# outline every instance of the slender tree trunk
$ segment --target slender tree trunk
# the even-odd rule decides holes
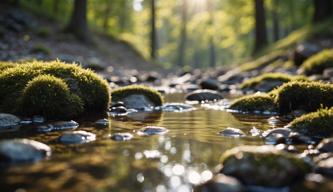
[[[111,8],[111,4],[108,0],[107,3],[107,4],[105,8],[104,16],[103,25],[103,30],[106,32],[107,31],[109,26],[108,23],[110,15]]]
[[[273,40],[274,42],[279,40],[280,38],[280,32],[279,17],[278,13],[279,7],[279,0],[273,0],[273,4],[272,17],[273,33]]]
[[[210,51],[209,58],[209,66],[213,68],[214,67],[216,66],[216,59],[215,48],[214,35],[212,34],[210,34],[209,47],[209,53]],[[207,8],[210,16],[209,23],[210,27],[213,27],[214,25],[214,7],[213,0],[207,0]]]
[[[330,0],[313,0],[314,9],[313,22],[317,23],[320,22],[321,22],[331,17],[332,15],[332,1]]]
[[[187,38],[187,11],[188,7],[187,0],[182,0],[181,13],[181,24],[180,41],[178,51],[178,63],[177,61],[178,66],[182,67],[185,66],[185,53]]]
[[[256,53],[263,48],[268,44],[266,26],[266,21],[264,4],[264,0],[254,0],[255,8],[255,41],[254,54]]]
[[[156,0],[151,0],[151,30],[150,37],[151,51],[150,56],[151,54],[151,59],[155,60],[158,56],[157,55],[157,40],[156,23]]]
[[[71,18],[65,30],[65,31],[69,32],[73,34],[79,39],[86,42],[90,41],[89,34],[88,26],[87,21],[87,0],[75,0],[74,3],[74,7],[73,9]]]
[[[53,0],[53,14],[56,16],[58,16],[59,10],[59,0]]]
[[[289,3],[290,20],[290,30],[288,31],[292,31],[296,29],[297,29],[298,25],[296,22],[297,18],[296,20],[295,7],[295,2],[292,0],[290,0]]]

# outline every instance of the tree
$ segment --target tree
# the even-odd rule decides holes
[[[254,0],[255,10],[255,42],[254,53],[256,53],[263,48],[268,44],[266,26],[266,21],[264,4],[264,0]]]
[[[111,3],[108,1],[107,0],[105,7],[104,14],[103,27],[104,31],[107,31],[109,26],[109,20],[111,8]]]
[[[188,7],[187,0],[182,0],[181,11],[181,25],[180,40],[178,50],[178,61],[177,63],[180,67],[184,66],[185,58],[185,53],[187,38],[187,11]]]
[[[330,0],[313,0],[314,10],[313,20],[315,23],[324,21],[325,20],[332,16],[333,11],[332,10],[332,1]]]
[[[151,11],[151,28],[150,37],[150,41],[151,47],[150,45],[151,50],[150,54],[152,59],[155,60],[157,57],[157,41],[156,24],[156,0],[151,0],[151,5],[150,3]]]
[[[278,41],[280,38],[280,32],[279,17],[278,13],[279,7],[279,0],[273,0],[272,15],[272,23],[273,27],[272,25],[273,31],[273,41]]]
[[[210,35],[209,44],[209,66],[211,67],[215,67],[216,65],[216,57],[215,48],[214,35],[211,31]],[[209,27],[213,28],[214,24],[214,5],[213,0],[207,0],[207,10],[209,14]]]
[[[67,32],[69,32],[73,34],[79,39],[86,42],[90,41],[88,26],[87,21],[87,0],[74,0],[74,7],[72,13],[71,18],[65,30]]]

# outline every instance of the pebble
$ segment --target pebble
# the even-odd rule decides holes
[[[68,130],[75,129],[79,127],[79,125],[76,121],[70,120],[72,121],[60,121],[50,124],[38,126],[37,129],[40,132],[46,132],[57,131]]]
[[[111,139],[117,141],[127,141],[132,139],[133,137],[134,136],[130,133],[116,133],[111,135]]]
[[[233,128],[229,127],[219,132],[220,135],[227,137],[241,137],[245,136],[245,134],[242,130],[235,128]]]
[[[0,130],[3,129],[13,128],[19,125],[20,121],[20,119],[16,116],[11,114],[1,113],[0,114]]]
[[[71,132],[66,132],[62,135],[59,137],[59,141],[65,144],[81,144],[91,142],[96,140],[96,135],[93,133],[92,133],[85,131],[73,131]]]
[[[137,133],[138,135],[143,136],[160,135],[167,133],[169,130],[163,127],[153,126],[148,126],[141,128]]]

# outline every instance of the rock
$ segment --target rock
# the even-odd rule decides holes
[[[120,102],[118,102],[114,104],[112,104],[111,108],[114,107],[125,107],[124,102],[118,101]]]
[[[222,168],[220,172],[226,175],[233,176],[240,180],[244,185],[256,185],[268,187],[280,187],[287,186],[294,183],[296,181],[303,179],[305,175],[311,171],[311,166],[304,161],[296,156],[277,149],[273,146],[240,146],[242,147],[237,147],[230,150],[226,151],[222,157]]]
[[[242,130],[235,128],[233,128],[229,127],[225,129],[218,133],[221,135],[227,137],[241,137],[245,136],[245,134]]]
[[[0,142],[0,162],[22,163],[39,161],[40,160],[45,158],[51,155],[51,148],[48,146],[42,143],[33,140],[23,139],[15,139],[11,140],[4,140]]]
[[[265,142],[266,144],[275,145],[279,144],[286,143],[286,138],[284,137],[285,136],[279,133],[273,133],[265,137]]]
[[[291,130],[288,128],[276,128],[268,130],[263,133],[263,137],[267,137],[273,134],[282,134],[285,138],[289,137],[290,133],[291,135]]]
[[[138,135],[143,136],[157,135],[161,135],[167,133],[169,130],[163,127],[153,126],[148,126],[141,128],[137,133]]]
[[[328,68],[324,70],[323,73],[324,78],[329,78],[333,77],[333,68]]]
[[[13,128],[19,125],[20,121],[20,119],[14,115],[10,114],[2,113],[0,113],[0,130],[3,129]]]
[[[145,95],[144,95],[135,94],[124,97],[123,101],[126,108],[131,109],[143,110],[144,111],[148,110],[148,111],[152,109],[155,105],[152,101],[145,96]]]
[[[318,150],[323,153],[329,153],[327,152],[333,153],[333,138],[328,138],[323,140],[318,144],[317,149]]]
[[[187,112],[192,110],[195,108],[191,105],[182,103],[168,103],[156,109],[160,109],[164,112]]]
[[[318,46],[312,43],[305,42],[298,45],[297,46],[293,54],[294,65],[298,66],[302,65],[305,60],[307,60],[307,59],[322,50],[321,49],[319,46]]]
[[[243,187],[239,181],[236,178],[228,176],[221,174],[217,174],[217,175],[207,182],[199,186],[194,189],[194,192],[239,192],[243,191]]]
[[[207,90],[203,89],[201,90],[197,90],[190,93],[185,96],[185,99],[188,101],[207,102],[208,101],[217,101],[223,99],[223,97],[219,92],[211,90]]]
[[[319,157],[315,158],[315,172],[333,178],[333,154],[325,153],[323,155],[322,153]]]
[[[105,119],[100,119],[95,122],[96,125],[101,126],[107,126],[111,123],[110,122],[109,120],[104,118]]]
[[[281,150],[292,153],[297,153],[298,151],[295,146],[291,145],[281,144],[279,144],[275,146],[277,148],[275,149]]]
[[[296,132],[292,132],[289,136],[288,141],[288,143],[293,144],[314,144],[314,142],[311,138]]]
[[[38,128],[37,128],[39,132],[43,132],[58,131],[68,130],[75,129],[79,127],[79,124],[76,122],[72,120],[70,121],[60,121],[50,124],[38,126]]]
[[[123,106],[119,106],[117,107],[111,107],[110,111],[111,113],[120,114],[126,114],[127,113],[127,109]]]
[[[41,116],[36,116],[38,115],[34,116],[33,115],[32,122],[35,123],[44,123],[45,122],[45,118]]]
[[[81,144],[91,142],[96,140],[96,135],[93,133],[88,132],[84,131],[73,131],[71,132],[66,132],[62,135],[59,137],[59,141],[65,144]]]
[[[134,136],[130,133],[114,133],[116,134],[112,134],[111,139],[117,141],[127,141],[132,139],[133,137]]]
[[[200,83],[200,85],[202,89],[217,90],[219,89],[220,85],[219,81],[215,80],[217,79],[208,78],[203,80]]]

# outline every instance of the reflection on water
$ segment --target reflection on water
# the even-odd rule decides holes
[[[211,178],[213,169],[219,162],[220,155],[226,150],[238,145],[249,144],[262,144],[261,138],[251,137],[254,127],[261,129],[266,129],[270,126],[266,118],[257,118],[246,116],[235,116],[230,113],[196,106],[196,110],[180,113],[167,112],[163,113],[137,114],[131,117],[111,119],[111,123],[106,127],[97,126],[93,123],[98,119],[94,119],[90,122],[82,122],[79,130],[91,131],[97,135],[97,141],[91,143],[79,145],[62,145],[56,140],[62,132],[53,132],[45,134],[32,133],[30,127],[22,127],[20,133],[5,133],[0,135],[1,138],[25,137],[46,143],[52,147],[54,153],[50,159],[31,165],[4,167],[0,177],[1,191],[13,191],[17,189],[26,189],[30,191],[154,191],[162,192],[167,191],[191,191],[193,185],[199,184]],[[167,127],[170,131],[164,135],[140,137],[136,133],[141,127],[150,125]],[[242,138],[225,138],[217,134],[223,129],[228,127],[239,128],[250,136]],[[110,139],[110,134],[130,132],[135,136],[132,140],[118,142]],[[172,95],[167,98],[168,102],[181,102],[180,95]]]

